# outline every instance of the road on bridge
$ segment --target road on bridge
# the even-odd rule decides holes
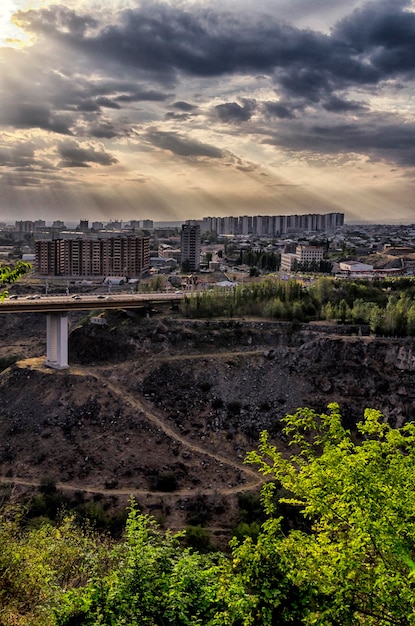
[[[193,293],[189,292],[188,294],[178,293],[162,293],[154,292],[154,293],[107,295],[81,295],[65,296],[20,296],[17,298],[6,298],[0,302],[0,313],[46,312],[61,312],[75,310],[91,310],[99,308],[102,309],[136,308],[145,304],[165,302],[180,302],[186,297],[192,297]]]

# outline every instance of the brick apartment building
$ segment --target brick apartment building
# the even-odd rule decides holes
[[[66,238],[47,240],[39,240],[35,242],[35,263],[37,274],[44,276],[75,276],[94,277],[117,276],[137,277],[150,266],[150,248],[149,237],[123,236],[112,236],[114,237],[96,238],[79,237],[75,239]]]

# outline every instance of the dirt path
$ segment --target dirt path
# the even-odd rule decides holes
[[[88,375],[106,383],[106,389],[110,389],[113,394],[122,398],[123,402],[129,402],[136,410],[145,414],[146,418],[165,433],[169,437],[179,442],[188,449],[199,454],[206,455],[218,462],[227,465],[233,469],[239,470],[243,472],[252,479],[251,481],[255,486],[261,482],[258,478],[258,472],[241,463],[237,463],[219,454],[213,452],[203,447],[191,442],[180,434],[180,432],[170,427],[165,421],[156,414],[149,404],[141,399],[139,400],[126,389],[118,380],[116,385],[107,379],[108,378],[101,375],[91,368],[82,368],[84,375]]]
[[[201,487],[175,490],[174,492],[153,491],[144,489],[126,488],[108,489],[82,483],[75,483],[59,482],[55,484],[58,489],[69,491],[82,491],[87,493],[96,494],[127,496],[131,494],[159,496],[168,496],[177,498],[193,496],[196,494],[211,495],[219,494],[228,495],[256,489],[264,483],[264,477],[255,470],[243,464],[231,460],[196,443],[190,441],[177,430],[169,426],[163,418],[155,412],[152,406],[141,398],[138,398],[125,387],[119,379],[115,381],[110,381],[107,366],[87,367],[76,365],[69,370],[72,375],[83,377],[88,376],[105,385],[105,389],[121,399],[123,403],[129,403],[138,413],[142,413],[148,421],[170,438],[181,443],[188,450],[210,458],[216,462],[229,467],[242,473],[245,478],[246,483],[224,487]],[[196,355],[178,355],[174,357],[154,357],[160,361],[196,358],[231,358],[243,355],[259,355],[263,350],[246,351],[222,353],[217,353],[213,355],[200,354]],[[58,375],[62,373],[45,367],[43,357],[20,362],[21,366],[39,370],[50,375]],[[33,480],[28,480],[22,477],[0,477],[0,484],[12,484],[30,487],[41,487],[41,481]],[[99,442],[101,435],[96,435],[95,440]]]
[[[258,485],[251,483],[229,487],[215,488],[179,489],[170,492],[156,491],[132,488],[126,489],[106,489],[90,486],[86,486],[74,483],[58,482],[55,483],[57,489],[64,491],[80,491],[91,494],[100,494],[110,496],[119,496],[140,495],[145,496],[149,495],[162,497],[167,496],[171,498],[176,498],[191,497],[196,495],[229,495],[253,490],[256,486],[261,485],[263,481],[259,477]],[[43,482],[36,480],[28,480],[17,477],[0,477],[0,484],[11,485],[17,485],[31,487],[40,487]]]

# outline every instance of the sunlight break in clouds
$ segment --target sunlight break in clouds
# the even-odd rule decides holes
[[[411,0],[354,0],[350,2],[311,0],[259,0],[254,5],[246,0],[122,1],[74,0],[32,3],[3,0],[0,10],[1,44],[0,60],[0,219],[67,218],[177,219],[196,218],[206,215],[345,211],[347,215],[378,221],[399,220],[414,223],[415,123],[414,97],[415,55],[415,16]]]
[[[23,0],[1,0],[0,7],[0,46],[20,47],[28,43],[29,39],[13,21],[13,16],[16,11],[20,9],[25,9],[34,8],[42,6],[42,2],[39,0],[39,2]]]

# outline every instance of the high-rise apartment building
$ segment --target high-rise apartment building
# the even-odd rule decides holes
[[[190,271],[197,271],[200,266],[201,242],[201,230],[199,225],[189,223],[182,225],[181,238],[181,264]]]
[[[243,235],[252,234],[262,236],[277,236],[286,234],[290,232],[322,232],[339,228],[344,224],[344,213],[326,213],[328,214],[276,215],[265,215],[243,216],[235,217],[231,216],[225,217],[204,217],[202,221],[202,228],[203,232],[212,231],[220,235]]]
[[[150,266],[150,252],[149,237],[123,236],[94,238],[79,237],[75,239],[65,239],[39,240],[35,242],[36,269],[38,274],[52,276],[77,276],[100,277],[119,275],[120,276],[137,277]]]

